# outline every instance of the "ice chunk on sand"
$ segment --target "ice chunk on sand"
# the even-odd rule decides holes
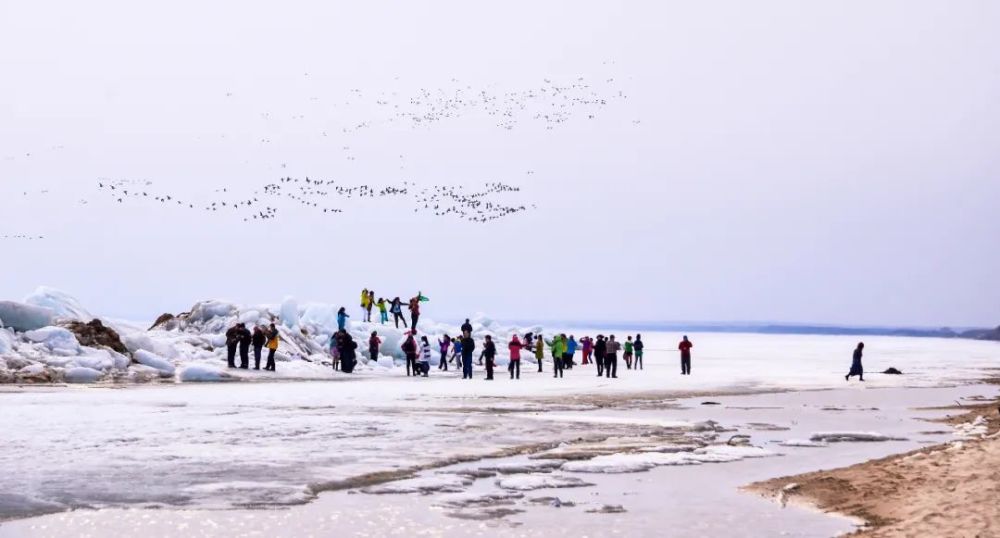
[[[64,378],[66,382],[73,383],[93,383],[99,380],[104,374],[100,371],[85,367],[73,367],[65,369],[64,373]]]
[[[785,440],[778,443],[780,446],[789,447],[826,447],[829,445],[825,442],[821,441],[816,441],[804,439],[788,439],[790,440]]]
[[[187,317],[188,321],[195,322],[207,322],[218,317],[229,317],[235,315],[237,307],[231,303],[223,301],[213,300],[197,302],[191,309]]]
[[[60,350],[75,353],[79,351],[80,346],[74,334],[66,328],[50,326],[26,332],[25,337],[32,342],[44,344],[49,350],[54,352]]]
[[[156,369],[161,377],[169,377],[174,375],[175,369],[171,363],[162,357],[146,350],[140,349],[134,353],[135,360],[141,364]]]
[[[554,474],[529,474],[525,475],[514,475],[502,478],[496,481],[497,486],[503,489],[519,491],[525,491],[549,488],[559,488],[586,487],[594,485],[579,478]]]
[[[231,374],[221,369],[211,365],[203,363],[195,363],[183,367],[178,375],[179,380],[185,382],[213,382],[230,380],[235,379]]]
[[[38,329],[49,326],[53,323],[56,314],[50,309],[32,305],[11,301],[0,301],[0,321],[4,326],[12,328],[16,331],[23,332]]]
[[[873,442],[896,441],[901,441],[907,439],[888,436],[875,432],[820,432],[811,434],[810,440],[814,441],[837,442]]]
[[[53,312],[57,317],[83,321],[90,321],[95,317],[82,306],[80,302],[74,297],[64,292],[44,286],[40,286],[30,295],[26,298],[24,302],[32,306],[47,308]]]
[[[249,310],[239,315],[239,321],[246,324],[251,327],[258,322],[261,316],[260,312],[256,310]]]

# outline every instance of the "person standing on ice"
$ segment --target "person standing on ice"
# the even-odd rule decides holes
[[[398,330],[400,321],[402,321],[404,328],[407,328],[406,320],[402,313],[401,299],[398,296],[393,299],[391,303],[390,310],[394,317],[395,326]]]
[[[380,316],[380,324],[384,324],[388,322],[387,306],[384,298],[379,298],[376,304],[379,310]]]
[[[226,338],[228,368],[236,368],[235,361],[239,339],[239,325],[237,324],[228,329],[225,334]]]
[[[366,308],[366,321],[371,323],[371,313],[373,308],[375,304],[375,295],[374,291],[370,291],[368,296],[368,300]]]
[[[614,335],[611,335],[606,343],[605,364],[604,370],[606,378],[617,378],[617,365],[618,361],[617,354],[621,349],[621,344],[617,342]]]
[[[382,342],[378,335],[376,331],[372,331],[369,341],[369,350],[370,360],[377,363],[379,354],[379,349]]]
[[[551,350],[553,361],[553,366],[554,378],[559,377],[563,377],[564,365],[564,355],[566,347],[565,335],[561,335],[557,334],[553,339],[551,343]]]
[[[350,316],[346,312],[346,307],[341,307],[338,311],[337,315],[338,331],[345,331],[346,329],[347,320]]]
[[[420,301],[418,297],[414,297],[409,300],[408,306],[409,311],[410,309],[411,321],[411,329],[416,330],[419,319],[420,313]]]
[[[624,345],[624,353],[623,357],[626,363],[627,369],[632,369],[633,349],[633,344],[631,335],[629,335]]]
[[[864,346],[864,342],[859,342],[853,354],[852,364],[849,373],[845,376],[845,380],[849,381],[850,377],[856,375],[860,377],[860,381],[864,382],[863,375],[863,370],[862,359]]]
[[[539,374],[543,371],[542,363],[544,356],[544,339],[542,334],[538,334],[535,339],[535,346],[534,350]]]
[[[473,375],[473,353],[475,349],[475,343],[472,337],[468,336],[461,339],[461,349],[463,373],[463,379],[472,379]]]
[[[496,353],[496,347],[490,335],[486,335],[482,355],[485,359],[486,372],[487,374],[485,380],[494,380],[494,375],[493,377]]]
[[[252,337],[251,332],[246,328],[245,324],[241,323],[239,325],[239,336],[240,366],[241,369],[249,369],[249,350],[251,345]]]
[[[407,331],[407,337],[402,344],[401,348],[406,358],[406,362],[407,376],[416,375],[417,345],[414,338],[415,332],[411,331]]]
[[[635,365],[636,369],[643,369],[643,354],[644,344],[641,339],[641,335],[637,334],[635,338],[634,348],[635,352]]]
[[[607,343],[603,335],[598,334],[596,342],[594,346],[594,355],[597,367],[597,376],[600,377],[602,376],[606,367],[606,357]]]
[[[442,339],[438,339],[440,355],[439,366],[439,370],[448,371],[448,352],[451,345],[451,339],[446,333]]]
[[[685,335],[679,345],[678,348],[681,354],[681,361],[682,375],[690,375],[691,369],[691,348],[693,347],[693,343],[689,341],[688,337]]]
[[[352,373],[357,362],[356,351],[358,345],[353,339],[349,333],[343,332],[339,341],[341,360],[341,371],[345,373]]]
[[[255,325],[252,335],[252,343],[254,354],[254,370],[260,370],[260,364],[262,355],[262,351],[267,339],[262,329],[259,325]]]
[[[473,329],[469,318],[466,318],[465,322],[462,324],[461,329],[463,336],[471,336]]]
[[[520,373],[520,356],[523,345],[516,334],[514,334],[508,346],[510,359],[508,370],[509,370],[511,379],[519,379]]]
[[[564,368],[572,369],[574,365],[574,360],[575,352],[578,346],[578,343],[574,336],[571,334],[567,343],[567,347],[565,355],[566,360],[565,363]]]
[[[268,339],[266,346],[269,350],[266,364],[264,369],[266,370],[275,371],[275,360],[274,360],[276,351],[279,345],[279,332],[274,323],[270,323],[269,331],[267,335]]]
[[[589,364],[591,355],[593,351],[593,340],[589,336],[585,336],[580,340],[582,356],[582,360],[581,364],[584,365]]]
[[[419,370],[423,377],[429,377],[431,353],[431,347],[426,336],[421,336],[421,354],[419,366]]]
[[[337,331],[331,335],[329,342],[329,353],[330,351],[332,369],[336,371],[340,368],[341,351],[340,353],[341,346],[340,342],[343,332],[341,331]]]
[[[366,288],[364,288],[361,293],[361,298],[360,305],[363,311],[363,321],[369,321],[367,318],[368,312],[370,312],[369,301],[369,290]]]

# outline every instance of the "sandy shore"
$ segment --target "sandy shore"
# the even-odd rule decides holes
[[[868,537],[920,536],[985,537],[1000,536],[1000,419],[998,412],[999,401],[955,408],[958,412],[938,421],[970,432],[969,438],[837,469],[813,472],[754,483],[744,488],[783,503],[807,503],[823,510],[857,518],[866,524],[854,535]]]

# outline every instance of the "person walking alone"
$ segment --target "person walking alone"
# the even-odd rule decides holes
[[[849,381],[850,377],[855,375],[859,376],[860,381],[864,382],[863,375],[863,370],[862,359],[864,346],[864,342],[859,342],[853,354],[852,363],[849,373],[845,376],[845,380]]]
[[[514,334],[508,346],[510,355],[510,362],[508,368],[511,379],[519,379],[520,373],[520,369],[521,349],[523,345],[516,334]]]
[[[679,342],[678,348],[681,354],[681,361],[682,375],[690,375],[691,369],[691,348],[693,347],[693,343],[689,341],[688,337],[685,335],[680,343]]]
[[[626,363],[627,369],[632,369],[633,351],[633,344],[631,335],[629,335],[624,345],[624,353],[623,357]]]
[[[468,336],[461,339],[462,366],[463,370],[463,379],[472,379],[473,375],[473,353],[475,349],[475,343],[472,337]]]

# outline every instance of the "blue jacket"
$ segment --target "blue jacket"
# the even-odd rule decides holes
[[[572,338],[568,340],[567,346],[567,350],[566,352],[571,355],[575,353],[577,346],[578,345],[576,340]]]
[[[344,330],[346,325],[347,319],[350,316],[345,313],[338,313],[337,320],[338,326],[340,330]]]

